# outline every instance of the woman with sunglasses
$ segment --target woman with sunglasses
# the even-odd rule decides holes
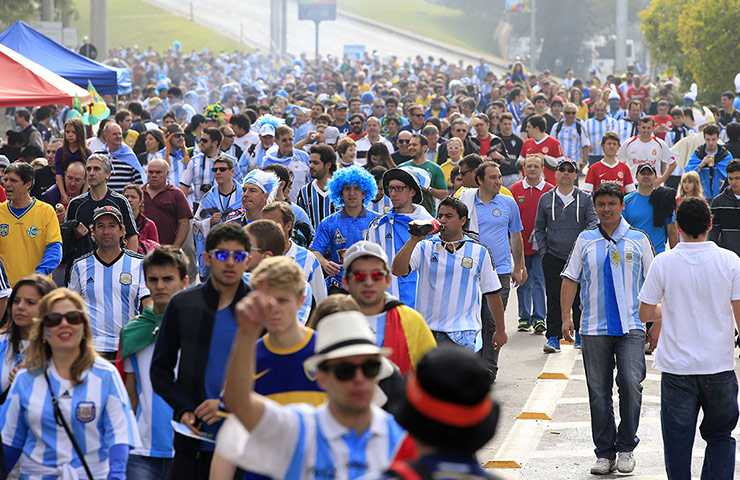
[[[25,357],[30,341],[31,331],[34,325],[34,319],[38,317],[39,303],[43,296],[56,288],[54,282],[47,276],[34,273],[23,278],[16,283],[8,299],[8,307],[6,311],[6,323],[0,331],[0,353],[2,360],[0,375],[0,388],[2,392],[0,399],[4,400],[10,386]]]
[[[65,288],[59,288],[42,297],[39,306],[40,321],[34,324],[25,369],[18,371],[0,415],[0,421],[7,465],[9,472],[20,458],[20,478],[55,478],[124,479],[129,449],[138,442],[138,432],[125,388],[119,374],[112,365],[98,356],[92,344],[92,333],[82,299],[75,293]]]

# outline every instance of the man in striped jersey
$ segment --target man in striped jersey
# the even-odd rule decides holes
[[[165,307],[173,295],[187,286],[188,282],[187,270],[188,262],[183,252],[170,246],[159,246],[147,254],[143,261],[143,269],[146,285],[152,295],[152,308],[147,307],[121,330],[119,357],[124,362],[125,384],[133,409],[136,413],[137,423],[142,442],[140,446],[131,451],[127,466],[127,477],[143,480],[159,480],[165,478],[169,471],[174,452],[172,443],[173,431],[170,422],[173,414],[172,409],[160,396],[153,392],[150,370],[154,348]]]
[[[145,307],[153,305],[149,291],[145,285],[142,267],[143,256],[122,248],[121,243],[125,231],[122,213],[115,207],[108,205],[96,209],[93,216],[92,231],[98,245],[97,249],[78,259],[72,267],[70,281],[68,288],[80,294],[88,309],[93,335],[93,344],[97,351],[107,360],[115,360],[121,328],[139,313],[140,301]]]
[[[564,104],[564,119],[553,126],[550,135],[561,143],[565,157],[574,160],[580,169],[582,169],[584,160],[588,158],[590,143],[586,128],[580,119],[576,118],[577,112],[577,108],[575,104],[568,102]]]
[[[220,152],[219,145],[222,140],[222,133],[216,128],[209,128],[204,129],[199,140],[200,152],[193,156],[180,177],[180,182],[179,187],[189,198],[192,194],[193,202],[193,210],[198,211],[198,205],[204,197],[211,189],[217,183],[213,169],[215,163],[219,157],[229,158],[235,166],[237,161],[234,157]],[[241,183],[241,178],[237,176],[238,171],[233,175],[238,183]]]
[[[315,354],[305,360],[303,366],[308,371],[314,373],[318,384],[327,394],[328,402],[318,407],[302,405],[284,406],[254,392],[254,376],[256,345],[267,319],[275,317],[281,309],[274,298],[263,293],[254,293],[238,304],[237,312],[239,325],[227,370],[224,396],[226,407],[234,414],[226,422],[218,447],[235,437],[231,428],[242,429],[241,424],[250,434],[242,448],[231,446],[230,460],[257,473],[273,478],[286,478],[299,480],[377,478],[389,464],[407,435],[390,414],[373,405],[372,400],[380,371],[382,357],[390,354],[390,349],[375,346],[375,337],[361,312],[339,312],[324,318],[318,323]]]
[[[428,238],[410,235],[408,241],[396,255],[392,265],[392,274],[406,277],[412,270],[419,270],[416,299],[417,309],[426,320],[439,345],[453,343],[477,351],[476,338],[481,331],[481,298],[484,294],[496,322],[496,330],[493,336],[493,347],[498,351],[507,341],[504,322],[504,310],[500,295],[501,284],[494,268],[490,253],[486,247],[465,235],[463,229],[469,218],[467,206],[460,200],[449,197],[440,202],[437,219],[444,226],[440,233]]]
[[[291,240],[291,235],[295,221],[294,213],[287,202],[281,202],[277,201],[269,204],[262,209],[262,219],[267,219],[275,221],[283,230],[286,242],[286,246],[283,255],[293,259],[301,268],[304,274],[305,280],[309,283],[316,306],[327,296],[325,281],[323,271],[319,262],[315,255],[310,250],[298,245]]]
[[[623,144],[639,134],[639,122],[642,115],[642,103],[638,100],[635,99],[630,101],[627,106],[628,115],[625,116],[617,122],[616,132],[620,138],[620,142]]]
[[[365,239],[379,245],[383,248],[390,263],[409,238],[408,228],[411,221],[418,220],[426,220],[434,218],[420,204],[422,200],[422,191],[431,185],[431,179],[426,171],[411,166],[388,170],[383,177],[383,189],[391,200],[393,207],[389,212],[375,219],[370,225],[365,235]],[[393,276],[388,292],[409,307],[414,308],[416,295],[417,273],[412,271],[408,276],[404,277]]]
[[[121,194],[125,186],[133,183],[141,185],[146,183],[146,174],[138,159],[129,146],[123,143],[123,137],[121,128],[116,122],[109,122],[104,129],[104,135],[107,143],[105,149],[109,154],[113,168],[113,170],[108,182],[109,188]]]
[[[604,154],[601,144],[602,139],[605,133],[611,131],[616,131],[617,125],[617,120],[611,117],[607,116],[606,104],[601,101],[595,103],[593,108],[594,116],[586,121],[586,132],[588,136],[590,145],[590,149],[588,157],[588,165],[590,166],[602,159]]]
[[[638,294],[655,255],[651,242],[645,233],[632,227],[621,215],[624,205],[622,189],[614,183],[603,183],[594,190],[593,199],[599,220],[599,226],[580,232],[562,275],[561,305],[563,338],[572,342],[574,335],[574,324],[570,317],[570,309],[580,282],[583,311],[580,328],[584,364],[589,395],[592,433],[597,461],[591,469],[592,474],[607,474],[615,470],[624,473],[632,472],[635,465],[633,452],[639,441],[637,435],[642,399],[642,383],[646,374],[644,350],[645,340],[645,328],[638,315],[639,305]],[[617,369],[617,378],[620,409],[620,424],[618,428],[614,420],[612,394],[615,365]]]
[[[335,212],[336,208],[331,201],[327,184],[333,173],[336,169],[336,155],[333,149],[329,145],[322,144],[312,146],[310,152],[309,164],[310,174],[313,179],[311,183],[303,186],[300,191],[296,202],[308,215],[312,225],[315,229],[323,219]]]

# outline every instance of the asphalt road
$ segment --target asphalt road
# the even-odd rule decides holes
[[[467,64],[478,65],[479,55],[472,52],[464,52],[453,46],[438,46],[385,29],[338,14],[335,21],[321,23],[319,33],[319,51],[323,54],[342,55],[344,44],[356,44],[365,45],[367,52],[375,50],[382,56],[392,52],[401,59],[418,55],[440,57],[456,62],[461,59]],[[149,2],[189,18],[191,13],[195,22],[236,39],[240,39],[265,52],[270,51],[270,21],[269,0],[146,0]],[[315,49],[315,29],[313,21],[298,21],[298,6],[296,0],[289,0],[287,11],[287,45],[288,52],[297,55],[304,52],[313,57]],[[502,73],[502,69],[494,66],[494,71],[498,74]]]
[[[591,475],[589,469],[595,461],[591,436],[590,418],[585,377],[581,353],[569,345],[563,345],[559,354],[544,354],[541,349],[545,341],[543,335],[516,332],[518,320],[516,294],[512,292],[506,312],[506,322],[509,341],[500,354],[498,377],[494,387],[494,397],[502,406],[498,430],[493,440],[478,453],[481,464],[491,461],[515,462],[522,468],[494,468],[493,472],[505,478],[529,480],[555,479],[570,479],[574,480],[602,478],[665,479],[660,421],[660,373],[652,368],[653,355],[646,356],[647,377],[643,384],[643,402],[640,425],[637,434],[641,441],[635,451],[636,468],[632,475],[614,474],[601,477]],[[697,430],[693,453],[692,476],[697,479],[700,475],[705,444]],[[548,415],[550,420],[515,418],[524,412]],[[543,373],[566,374],[567,379],[537,379]],[[615,414],[618,420],[618,398],[616,387],[614,393]],[[740,478],[740,463],[736,463],[735,477]],[[737,426],[733,434],[737,440],[740,430]],[[736,367],[736,374],[740,374],[740,368]]]

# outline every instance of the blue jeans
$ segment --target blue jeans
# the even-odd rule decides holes
[[[661,380],[661,420],[666,470],[669,479],[674,480],[691,479],[691,469],[692,451],[699,408],[703,411],[704,417],[700,426],[701,436],[707,443],[701,477],[702,480],[720,480],[733,478],[735,465],[736,442],[731,433],[738,421],[738,383],[733,370],[709,375],[676,375],[663,373]]]
[[[527,269],[528,275],[527,281],[517,288],[518,306],[520,320],[526,320],[531,325],[536,321],[545,319],[546,313],[545,280],[542,265],[542,257],[536,253],[531,255],[525,255],[525,265]]]
[[[146,457],[132,454],[128,459],[126,474],[127,478],[139,480],[161,480],[166,479],[172,462],[171,458]]]
[[[639,423],[642,395],[642,382],[646,375],[646,367],[644,355],[645,335],[644,330],[632,329],[627,335],[621,336],[595,335],[582,335],[582,353],[588,389],[591,418],[592,437],[595,445],[595,453],[597,458],[615,459],[617,452],[632,452],[640,441],[636,434]],[[616,381],[618,387],[620,415],[620,425],[616,426],[612,402],[613,380],[613,372],[616,365],[617,370]]]

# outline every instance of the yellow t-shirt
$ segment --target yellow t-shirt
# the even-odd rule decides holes
[[[18,218],[10,211],[8,200],[0,205],[0,258],[3,262],[11,286],[25,276],[35,272],[37,266],[41,263],[44,252],[48,245],[57,242],[61,244],[62,240],[59,222],[53,207],[46,203],[34,199],[32,205]]]
[[[139,136],[139,132],[136,131],[130,128],[127,132],[126,136],[124,138],[124,143],[126,144],[133,150],[135,144]]]
[[[452,171],[455,167],[459,165],[459,161],[455,165],[449,159],[442,164],[440,166],[444,173],[448,188],[450,188],[453,186],[450,177]]]
[[[514,198],[513,194],[511,192],[507,187],[501,186],[500,191],[499,193]],[[461,193],[469,187],[461,187],[452,195],[456,198],[459,198]]]

